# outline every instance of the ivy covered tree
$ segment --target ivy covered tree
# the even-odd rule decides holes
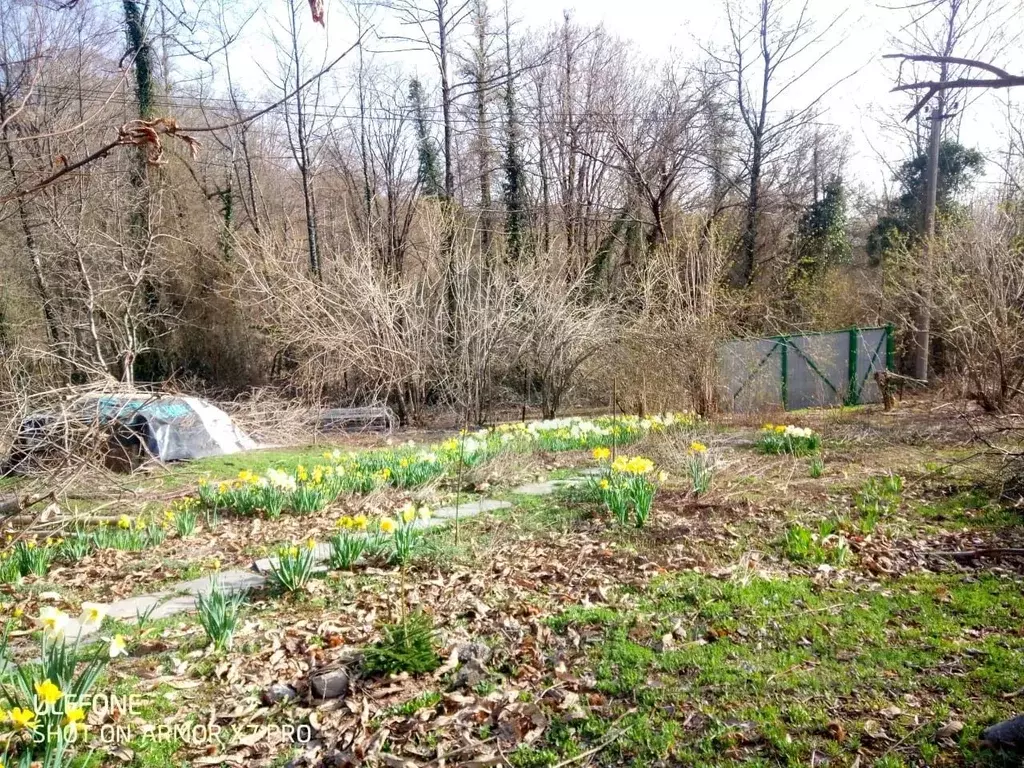
[[[417,179],[422,194],[429,197],[443,198],[446,194],[441,179],[438,152],[435,143],[429,132],[423,88],[419,80],[414,78],[410,81],[409,96],[418,144],[418,168]]]
[[[887,252],[900,245],[912,245],[919,239],[923,221],[923,208],[927,192],[926,170],[927,166],[927,154],[923,152],[914,158],[903,163],[894,177],[901,190],[900,195],[889,203],[886,213],[879,220],[868,236],[867,250],[873,264],[879,264]],[[957,217],[963,209],[957,201],[958,197],[970,191],[976,178],[984,172],[984,157],[978,150],[969,149],[954,141],[946,140],[940,144],[936,204],[939,225]]]
[[[841,178],[837,177],[826,185],[822,197],[806,208],[798,224],[796,251],[797,272],[802,275],[812,275],[849,259],[851,248],[847,227],[847,210],[845,190]]]
[[[506,230],[508,259],[513,262],[520,260],[525,243],[527,220],[527,201],[526,174],[520,145],[522,140],[517,110],[510,36],[508,25],[508,10],[506,5],[506,27],[505,38],[506,46],[504,107],[506,111],[505,146],[503,161],[504,178],[503,185],[503,199],[506,211]]]

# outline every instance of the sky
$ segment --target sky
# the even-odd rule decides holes
[[[811,18],[820,26],[841,15],[823,46],[835,46],[835,50],[791,91],[780,109],[798,105],[832,88],[822,103],[824,111],[820,119],[825,129],[849,136],[847,179],[873,192],[882,192],[890,182],[893,167],[908,156],[907,141],[891,118],[908,110],[907,96],[890,93],[896,77],[896,64],[882,59],[883,54],[902,50],[897,41],[908,34],[903,28],[910,19],[909,0],[808,0]],[[579,24],[603,24],[611,34],[630,41],[639,53],[658,58],[674,57],[695,63],[705,58],[704,48],[726,44],[728,29],[722,0],[590,0],[566,4],[551,0],[510,0],[510,14],[520,32],[539,33],[559,23],[567,10]],[[953,123],[961,142],[1001,161],[1005,156],[1008,99],[1014,99],[1012,91],[988,92],[973,97]],[[268,93],[264,72],[274,55],[269,33],[281,23],[271,4],[263,3],[258,16],[245,28],[242,45],[236,47],[236,77],[250,93]],[[986,44],[987,59],[1011,71],[1024,73],[1024,13],[1019,13],[1021,0],[967,0],[988,5],[989,16],[979,28],[987,35],[990,28],[1000,31],[1005,39]],[[348,47],[356,38],[355,27],[338,0],[325,0],[328,20],[323,28],[311,22],[308,10],[302,15],[304,41],[308,55],[326,60]],[[434,76],[432,62],[422,53],[395,50],[400,44],[380,39],[371,43],[379,61],[396,62],[430,82]],[[999,183],[1003,172],[992,161],[978,191]],[[379,14],[381,39],[397,32],[385,14]],[[1013,103],[1024,102],[1024,92],[1017,94]]]

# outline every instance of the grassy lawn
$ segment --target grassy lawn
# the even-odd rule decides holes
[[[721,580],[691,573],[659,578],[630,611],[571,608],[548,620],[553,629],[580,633],[588,651],[571,672],[594,675],[594,688],[608,699],[601,714],[554,730],[546,742],[561,759],[608,732],[612,721],[622,733],[603,753],[601,763],[647,765],[661,761],[689,765],[811,765],[827,758],[849,766],[863,751],[875,765],[1011,765],[977,749],[976,738],[984,726],[1013,713],[1007,695],[1019,690],[1024,670],[1020,580],[984,575],[966,582],[961,576],[909,576],[883,584],[822,584],[807,576]],[[942,744],[935,733],[950,721],[964,724],[957,747]]]

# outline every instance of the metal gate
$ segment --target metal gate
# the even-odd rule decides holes
[[[880,401],[880,396],[874,372],[893,368],[894,346],[893,326],[857,328],[834,332],[812,333],[730,341],[719,345],[718,354],[721,387],[720,403],[724,408],[740,411],[753,411],[861,404]]]

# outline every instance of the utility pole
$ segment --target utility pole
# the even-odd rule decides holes
[[[934,107],[929,116],[931,123],[926,174],[926,193],[923,214],[922,282],[915,320],[914,336],[913,377],[926,382],[929,375],[932,284],[932,263],[935,244],[938,171],[942,131],[942,122],[945,117],[946,91],[940,90]],[[946,82],[948,75],[948,65],[944,62],[941,66],[940,82]]]

